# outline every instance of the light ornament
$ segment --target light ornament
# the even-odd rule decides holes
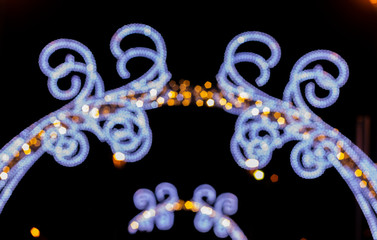
[[[155,225],[160,230],[168,230],[173,227],[174,219],[174,212],[184,209],[189,210],[196,213],[194,220],[194,226],[200,232],[209,232],[212,228],[216,236],[220,238],[224,238],[229,237],[234,240],[246,240],[247,238],[239,227],[229,216],[235,214],[238,209],[238,199],[233,193],[223,193],[216,198],[216,192],[214,188],[207,184],[200,185],[195,189],[193,197],[191,201],[184,201],[179,199],[175,186],[169,183],[164,182],[159,184],[156,188],[155,195],[148,189],[140,189],[134,193],[134,203],[136,208],[143,211],[133,218],[130,222],[128,228],[129,233],[133,234],[139,231],[151,232]],[[161,203],[156,204],[156,199]]]
[[[318,50],[306,54],[296,62],[291,72],[289,81],[283,93],[283,101],[268,95],[246,80],[237,69],[237,64],[243,62],[254,64],[259,68],[260,74],[255,81],[257,86],[264,86],[270,78],[270,70],[280,61],[280,47],[274,38],[262,32],[245,32],[232,39],[226,49],[223,62],[217,76],[219,89],[209,82],[203,86],[192,87],[187,79],[178,85],[175,81],[170,81],[171,76],[167,69],[165,44],[160,34],[149,26],[141,24],[129,24],[119,29],[111,39],[110,48],[112,53],[117,60],[116,68],[121,78],[127,79],[132,76],[126,64],[134,58],[145,58],[152,61],[153,65],[145,74],[119,88],[105,91],[103,82],[98,72],[94,56],[86,46],[74,40],[59,39],[48,44],[42,51],[39,61],[41,70],[48,78],[47,84],[50,93],[59,100],[72,100],[60,109],[41,119],[20,133],[0,150],[0,213],[4,207],[18,183],[31,166],[46,152],[52,155],[58,163],[64,166],[76,166],[84,161],[89,151],[89,143],[83,131],[92,132],[101,141],[109,144],[117,161],[135,162],[143,158],[151,147],[152,135],[145,110],[162,106],[193,105],[200,107],[219,107],[230,113],[239,115],[230,145],[231,152],[237,164],[244,169],[253,170],[264,167],[270,162],[274,150],[291,141],[297,142],[292,150],[290,159],[293,170],[303,178],[316,178],[322,175],[327,168],[333,166],[350,187],[364,214],[370,227],[373,238],[377,240],[377,204],[376,200],[377,170],[372,160],[348,139],[336,129],[323,122],[306,103],[317,108],[326,108],[337,100],[340,89],[348,80],[348,67],[345,61],[336,53],[326,50]],[[139,47],[124,50],[120,47],[122,39],[135,33],[151,39],[155,45],[154,49]],[[252,52],[240,52],[239,48],[242,44],[254,41],[267,45],[271,55],[267,58]],[[55,53],[69,50],[64,62],[54,67],[50,65],[50,57]],[[337,77],[325,71],[320,62],[324,61],[334,64],[338,71]],[[71,84],[67,91],[59,88],[59,82],[69,80]],[[327,91],[328,95],[324,97],[317,97],[316,92],[317,87]],[[166,222],[160,225],[161,229],[168,228],[172,222]],[[206,206],[203,214],[208,213],[212,207]],[[152,211],[145,214],[150,217],[157,213]],[[140,229],[140,223],[133,223],[133,227]],[[301,87],[306,84],[303,97]],[[223,225],[228,225],[228,221],[223,219]]]

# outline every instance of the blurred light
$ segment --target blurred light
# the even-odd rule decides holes
[[[212,87],[212,83],[208,81],[204,84],[205,88],[207,88],[208,89]]]
[[[160,97],[157,99],[157,103],[161,105],[162,105],[165,101],[163,97]]]
[[[115,154],[114,152],[113,158],[114,160],[119,161],[125,161],[126,158],[124,153],[120,152],[116,152]]]
[[[362,171],[359,169],[358,168],[355,172],[355,176],[357,177],[361,177],[362,175]]]
[[[182,102],[183,107],[184,106],[188,106],[190,104],[190,100],[188,99],[184,99]]]
[[[278,124],[281,125],[285,124],[285,119],[283,117],[279,117],[277,120]]]
[[[82,106],[82,110],[84,113],[88,113],[89,111],[89,106],[85,104]]]
[[[213,209],[211,207],[203,206],[200,210],[202,214],[208,215],[212,215],[213,213]]]
[[[259,109],[258,108],[254,108],[251,110],[251,114],[254,116],[257,116],[259,113]]]
[[[361,180],[359,184],[361,188],[363,188],[367,187],[367,182],[364,180],[362,180],[362,182]]]
[[[225,104],[225,108],[228,110],[232,109],[232,103],[229,102]]]
[[[194,89],[198,94],[200,92],[202,88],[200,88],[202,87],[198,85],[197,86],[196,85]]]
[[[224,98],[221,98],[219,101],[220,105],[224,106],[227,102],[228,101]]]
[[[206,99],[208,95],[206,91],[204,91],[204,90],[200,92],[200,96],[204,99],[205,97]]]
[[[143,107],[143,101],[141,100],[137,100],[136,102],[136,106],[140,108]]]
[[[175,100],[170,98],[170,100],[169,98],[167,102],[168,106],[174,106],[175,102]]]
[[[266,115],[270,113],[270,108],[268,107],[264,107],[263,110],[263,114],[267,114]]]
[[[223,218],[222,217],[221,224],[225,227],[229,227],[231,223],[229,219]]]
[[[260,170],[257,170],[253,172],[253,175],[256,180],[263,180],[264,178],[264,172]]]
[[[259,161],[256,159],[248,159],[245,161],[245,165],[250,168],[257,168],[259,165]]]
[[[190,201],[186,201],[184,205],[185,209],[190,210],[194,207],[194,204]]]
[[[337,158],[340,160],[343,160],[345,156],[346,155],[342,152],[340,152],[337,154]]]
[[[276,183],[274,182],[278,182],[279,178],[277,174],[272,174],[270,178],[271,182]]]
[[[203,100],[200,99],[196,101],[196,105],[199,107],[203,106]]]
[[[370,0],[370,3],[374,5],[377,5],[377,0]]]
[[[31,235],[35,238],[41,237],[40,236],[40,230],[38,228],[34,227],[32,227],[30,231]]]
[[[261,107],[263,102],[261,100],[257,100],[255,103],[257,107]]]
[[[5,172],[1,172],[0,175],[0,180],[6,180],[8,178],[8,174]]]
[[[130,225],[132,229],[134,229],[135,230],[139,228],[139,223],[135,221],[133,221]]]
[[[208,99],[206,103],[208,107],[213,107],[215,102],[213,99]]]

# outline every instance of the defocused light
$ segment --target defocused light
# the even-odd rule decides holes
[[[194,204],[190,201],[186,201],[184,205],[185,209],[190,210],[193,208]]]
[[[278,178],[279,178],[277,174],[272,174],[270,178],[271,182],[276,183],[274,182],[278,182]]]
[[[281,125],[285,124],[285,119],[283,117],[279,117],[277,120],[278,124]]]
[[[367,187],[367,182],[364,180],[362,180],[359,184],[361,188],[363,188]]]
[[[370,3],[374,5],[377,5],[377,0],[370,0]]]
[[[208,107],[213,107],[215,102],[213,99],[208,99],[206,103]]]
[[[260,170],[257,170],[253,172],[253,175],[256,180],[263,180],[264,178],[264,172]]]
[[[250,168],[257,168],[259,165],[259,161],[256,159],[248,159],[245,161],[245,165]]]
[[[212,83],[208,81],[204,84],[205,88],[207,88],[208,89],[212,87]]]
[[[1,172],[0,175],[0,180],[6,180],[8,178],[8,174],[5,172]]]
[[[202,107],[203,105],[203,100],[200,99],[196,101],[196,105],[199,107]]]
[[[31,228],[30,232],[33,237],[36,238],[40,237],[40,230],[38,228],[34,227],[32,228]]]
[[[116,152],[115,154],[114,152],[113,158],[118,161],[124,161],[125,159],[126,158],[124,153],[120,152]]]
[[[362,175],[362,171],[359,169],[357,169],[354,174],[355,174],[356,177],[361,177]]]
[[[134,228],[134,230],[139,228],[139,223],[135,221],[133,221],[130,225],[133,230]]]

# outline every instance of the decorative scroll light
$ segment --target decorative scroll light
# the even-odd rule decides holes
[[[259,32],[245,32],[232,39],[226,49],[223,63],[220,68],[217,78],[219,90],[207,81],[204,86],[191,86],[188,80],[182,81],[179,86],[175,81],[170,81],[171,76],[167,69],[165,44],[160,34],[149,26],[141,24],[130,24],[119,29],[112,38],[110,45],[112,53],[117,60],[116,68],[121,78],[126,79],[132,76],[126,64],[135,57],[147,58],[153,62],[153,66],[142,76],[117,89],[105,91],[103,82],[97,70],[95,59],[88,48],[75,40],[61,39],[52,42],[43,49],[39,61],[41,70],[48,78],[48,88],[53,96],[62,100],[71,100],[68,104],[38,121],[23,131],[0,150],[0,212],[1,212],[17,184],[32,165],[46,152],[52,155],[59,164],[66,166],[76,166],[84,161],[89,151],[89,144],[83,131],[89,131],[95,134],[99,140],[107,142],[114,153],[114,162],[134,162],[143,158],[151,148],[152,135],[145,110],[162,106],[189,105],[219,107],[230,113],[239,115],[230,145],[231,152],[238,165],[244,169],[253,170],[266,166],[271,159],[273,151],[291,140],[297,142],[291,153],[291,164],[295,172],[303,178],[316,178],[322,175],[327,168],[334,166],[341,176],[348,184],[368,221],[373,238],[377,240],[377,202],[376,198],[377,170],[372,160],[356,146],[336,129],[323,122],[310,108],[307,103],[316,108],[325,108],[334,103],[339,95],[339,90],[348,80],[348,67],[345,61],[336,53],[326,50],[319,50],[308,53],[298,60],[294,66],[288,83],[283,93],[283,101],[270,96],[245,80],[235,65],[242,62],[254,63],[260,70],[260,76],[255,80],[258,87],[266,84],[270,77],[270,69],[276,65],[280,58],[280,48],[277,42],[269,35]],[[134,33],[150,38],[155,43],[155,49],[140,47],[123,50],[120,46],[122,39]],[[237,49],[243,44],[251,41],[263,43],[270,49],[271,55],[267,59],[260,55],[252,52],[241,52]],[[54,52],[68,50],[81,56],[83,61],[77,59],[71,54],[67,54],[64,62],[54,67],[49,64],[50,57]],[[332,63],[338,70],[337,76],[333,76],[319,64],[324,61]],[[71,83],[69,90],[59,89],[58,82],[68,79]],[[318,87],[329,92],[327,97],[318,97],[315,92]],[[168,228],[171,223],[165,222],[161,225],[157,228]],[[301,91],[301,84],[306,84],[304,96]],[[168,211],[167,216],[173,213]]]
[[[189,210],[196,213],[194,220],[194,227],[200,232],[208,232],[212,227],[216,236],[220,238],[225,238],[229,236],[235,240],[246,240],[247,238],[235,222],[228,216],[235,214],[238,208],[238,199],[233,193],[223,193],[216,198],[216,192],[210,185],[204,184],[197,187],[192,200],[188,201],[179,200],[176,188],[171,183],[162,183],[157,186],[155,191],[156,197],[154,196],[153,192],[147,189],[140,189],[134,193],[134,201],[135,205],[138,209],[143,211],[131,220],[128,229],[131,234],[142,231],[152,232],[155,223],[158,230],[169,230],[173,226],[174,220],[174,211],[178,211],[182,209]],[[156,204],[156,198],[160,203]],[[213,208],[210,204],[214,204]],[[165,199],[166,194],[168,197]]]

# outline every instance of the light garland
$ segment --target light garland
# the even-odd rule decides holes
[[[141,24],[131,24],[123,27],[117,31],[111,40],[110,49],[117,61],[116,68],[121,78],[126,79],[132,75],[125,65],[132,59],[138,57],[150,59],[154,64],[145,74],[122,87],[113,90],[105,91],[103,82],[97,70],[94,56],[86,46],[74,40],[60,39],[52,42],[43,49],[39,61],[41,70],[48,78],[48,89],[55,98],[63,100],[72,100],[68,104],[38,121],[15,137],[0,150],[0,213],[4,207],[18,183],[31,166],[46,152],[52,155],[59,164],[66,166],[76,166],[84,161],[89,151],[89,143],[83,131],[91,132],[111,146],[114,163],[134,162],[143,158],[151,148],[152,136],[145,110],[164,106],[191,105],[223,108],[227,112],[239,115],[230,145],[232,155],[239,166],[245,169],[253,171],[267,165],[271,159],[274,149],[282,147],[287,141],[298,141],[291,151],[291,165],[295,172],[303,178],[315,178],[321,176],[327,168],[334,166],[350,187],[364,214],[370,227],[373,238],[377,240],[377,203],[376,199],[377,169],[372,160],[356,146],[336,129],[323,122],[306,103],[318,108],[328,107],[336,101],[339,95],[339,89],[346,83],[348,76],[348,67],[345,61],[336,53],[326,50],[313,51],[300,58],[294,66],[281,100],[270,96],[246,81],[237,70],[236,65],[242,62],[254,63],[260,70],[260,76],[255,80],[258,87],[266,84],[270,76],[270,69],[276,65],[280,58],[280,48],[277,42],[269,35],[259,32],[245,32],[232,39],[225,51],[224,60],[217,75],[218,87],[208,81],[204,86],[192,86],[188,80],[183,80],[178,83],[170,80],[171,76],[167,69],[165,44],[160,34],[149,26]],[[123,39],[131,34],[140,34],[153,40],[156,49],[140,47],[123,50],[119,46]],[[268,46],[271,53],[269,58],[250,52],[238,52],[239,46],[250,41],[257,41]],[[50,66],[49,59],[51,55],[65,49],[76,52],[82,57],[83,62],[77,61],[73,55],[68,54],[64,62],[55,67]],[[339,72],[337,78],[327,72],[318,64],[310,70],[307,65],[325,60],[335,65]],[[59,89],[58,82],[70,77],[71,85],[68,90]],[[328,91],[328,96],[322,98],[315,95],[316,86]],[[306,85],[304,97],[301,93],[300,84],[314,79]],[[84,84],[79,76],[74,73],[85,75]]]
[[[153,192],[148,189],[140,189],[134,193],[134,203],[136,208],[143,211],[133,218],[129,223],[128,230],[131,234],[141,231],[152,232],[155,223],[158,230],[168,230],[172,228],[174,221],[174,212],[182,209],[195,212],[194,225],[199,232],[208,232],[213,228],[215,235],[220,238],[225,238],[229,236],[234,240],[246,240],[247,238],[239,227],[229,216],[235,214],[238,208],[238,199],[234,194],[228,193],[223,193],[216,198],[216,192],[213,187],[207,184],[201,185],[195,189],[192,200],[188,201],[184,201],[179,199],[176,188],[171,183],[162,183],[157,186],[155,191],[156,197],[154,196]],[[156,204],[156,198],[160,203]],[[207,201],[202,200],[205,197]],[[213,203],[214,207],[211,206]]]

